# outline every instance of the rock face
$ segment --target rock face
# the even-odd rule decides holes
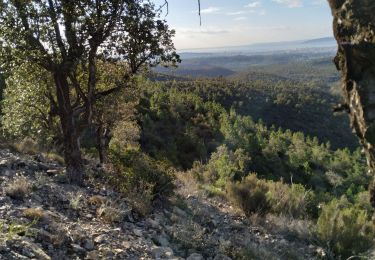
[[[334,19],[333,26],[335,37],[338,43],[338,51],[334,61],[338,70],[342,71],[343,79],[342,91],[346,102],[343,107],[349,111],[352,127],[364,147],[369,165],[372,172],[375,170],[375,70],[375,36],[374,32],[375,26],[375,2],[372,0],[329,0]],[[370,186],[371,198],[372,203],[375,208],[375,182]]]

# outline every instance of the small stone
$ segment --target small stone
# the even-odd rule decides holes
[[[170,246],[168,245],[170,244],[166,235],[164,234],[160,235],[157,235],[152,238],[152,239],[156,245],[164,247]]]
[[[190,255],[186,260],[202,260],[204,259],[202,255],[197,253],[194,253]]]
[[[231,258],[222,254],[217,254],[214,259],[215,260],[233,260]]]
[[[71,244],[71,245],[73,252],[78,253],[76,254],[82,255],[86,254],[86,250],[79,245],[77,244]]]
[[[59,171],[55,169],[48,169],[46,172],[48,176],[54,176],[60,173],[59,172]]]
[[[133,232],[136,236],[141,237],[143,236],[142,230],[138,229],[133,229]]]
[[[8,161],[4,159],[0,161],[0,167],[8,167]]]
[[[155,229],[160,228],[160,223],[156,220],[151,219],[147,219],[147,223],[153,228]]]
[[[103,235],[100,235],[96,237],[95,236],[94,242],[98,244],[100,244],[106,241],[107,237],[107,235],[105,234],[101,234]]]
[[[151,250],[151,252],[154,258],[158,259],[168,257],[172,257],[174,254],[172,249],[168,247],[153,247]]]
[[[88,240],[85,240],[84,244],[84,248],[89,251],[93,250],[94,248],[94,242],[90,239],[86,239]]]
[[[162,257],[163,251],[161,247],[153,247],[151,250],[152,255],[154,259],[158,259]]]
[[[89,252],[88,252],[85,259],[90,260],[98,260],[100,259],[99,254],[101,254],[97,251],[91,251]]]
[[[132,246],[131,245],[129,241],[126,241],[122,242],[122,246],[124,249],[128,249]]]
[[[319,257],[324,258],[326,255],[326,253],[324,249],[319,247],[319,248],[316,249],[316,253]]]
[[[187,217],[187,213],[181,209],[177,207],[174,207],[173,210],[174,213],[182,217]]]

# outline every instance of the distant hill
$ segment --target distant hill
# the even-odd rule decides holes
[[[336,44],[336,42],[334,38],[332,37],[323,37],[325,38],[321,38],[313,39],[302,42],[302,44]]]
[[[169,75],[176,77],[190,77],[194,78],[199,77],[209,77],[207,78],[216,77],[226,77],[235,74],[235,72],[229,69],[222,67],[216,66],[209,64],[187,64],[183,63],[180,67],[176,69],[162,68],[158,68],[157,67],[156,72]]]
[[[337,43],[333,37],[322,37],[324,38],[308,39],[291,41],[277,42],[256,43],[247,45],[237,46],[218,47],[197,49],[190,49],[178,50],[181,55],[182,59],[198,58],[214,56],[228,56],[243,55],[266,54],[276,54],[282,52],[292,52],[295,54],[309,52],[313,53],[330,52],[335,52],[337,48]]]
[[[316,79],[315,75],[328,75],[330,79],[332,75],[337,73],[332,61],[335,52],[313,52],[307,51],[298,53],[290,52],[286,52],[246,55],[238,55],[226,56],[221,54],[196,58],[190,58],[183,59],[181,64],[176,68],[170,68],[158,67],[153,70],[155,72],[174,77],[181,78],[187,78],[207,77],[209,78],[223,76],[223,77],[234,76],[236,73],[244,71],[248,72],[253,71],[261,72],[274,75],[280,77],[308,80],[312,77]],[[309,74],[307,78],[305,74]]]

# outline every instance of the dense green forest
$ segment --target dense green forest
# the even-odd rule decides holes
[[[206,78],[211,75],[206,73],[204,78],[183,78],[177,69],[176,74],[151,75],[150,79],[158,81],[166,81],[166,85],[188,92],[192,91],[207,101],[212,101],[220,103],[228,110],[233,107],[240,115],[249,115],[256,121],[261,119],[269,127],[273,125],[294,131],[301,131],[308,135],[317,137],[324,142],[330,142],[333,148],[343,148],[347,147],[352,150],[358,148],[358,141],[352,133],[347,116],[343,113],[333,113],[333,108],[341,102],[339,78],[329,55],[323,58],[314,54],[294,55],[280,54],[273,58],[269,55],[264,55],[268,65],[258,65],[254,64],[227,77]],[[217,65],[225,67],[229,57],[217,59]],[[262,60],[260,55],[256,55],[255,60]],[[213,58],[211,57],[206,63],[210,63]],[[244,61],[253,60],[250,57]],[[200,58],[201,64],[205,58]],[[204,70],[199,71],[204,74]]]
[[[332,147],[330,142],[323,143],[316,137],[273,126],[269,127],[261,120],[255,120],[246,114],[246,110],[236,111],[235,100],[244,93],[247,88],[229,87],[233,84],[222,79],[218,81],[178,82],[157,83],[141,80],[139,101],[135,108],[135,120],[140,128],[134,136],[139,140],[136,150],[141,151],[161,165],[169,165],[174,168],[187,170],[186,174],[199,183],[214,196],[224,196],[244,210],[246,214],[260,213],[265,214],[270,213],[317,221],[317,236],[320,241],[326,241],[335,256],[349,256],[354,253],[359,253],[371,247],[374,229],[368,220],[373,212],[369,200],[367,187],[371,177],[368,173],[365,159],[359,148],[352,150],[345,148],[337,149]],[[123,153],[133,154],[135,140],[129,141],[128,150]],[[156,185],[161,186],[166,181],[163,177],[161,182],[155,181]],[[355,240],[363,241],[356,247],[352,246]],[[310,102],[302,98],[302,107]],[[304,98],[311,98],[306,88]],[[332,228],[332,222],[338,222]],[[317,99],[323,97],[316,94]]]

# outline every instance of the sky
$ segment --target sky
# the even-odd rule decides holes
[[[287,41],[311,39],[330,36],[332,35],[332,18],[330,9],[326,0],[201,0],[202,26],[199,25],[198,7],[197,0],[168,0],[169,4],[169,12],[165,19],[171,27],[176,30],[175,45],[178,50],[201,48],[209,48],[231,46],[240,46],[254,43]],[[154,0],[156,4],[164,3],[164,0]]]

